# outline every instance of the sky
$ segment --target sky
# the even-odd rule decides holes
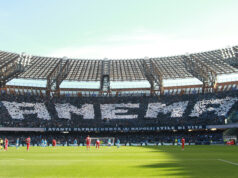
[[[0,0],[0,50],[19,53],[24,52],[33,55],[60,57],[66,56],[70,58],[97,59],[109,58],[110,59],[121,59],[169,56],[211,50],[219,48],[226,48],[230,46],[238,45],[238,13],[237,9],[238,5],[238,0],[118,0],[39,0],[14,0],[8,1],[4,0]]]

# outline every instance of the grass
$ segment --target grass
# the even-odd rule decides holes
[[[101,147],[99,151],[92,147],[90,151],[87,151],[85,147],[59,147],[55,148],[49,147],[45,148],[39,147],[31,147],[30,152],[26,152],[26,148],[22,147],[18,149],[12,147],[7,151],[0,151],[0,177],[27,177],[31,178],[36,177],[112,177],[132,177],[136,178],[143,177],[206,177],[212,177],[216,178],[221,177],[238,177],[238,146],[187,146],[183,152],[179,146],[161,146],[157,147],[153,146],[149,147],[121,147],[119,150],[115,147]],[[223,160],[228,161],[228,162],[221,161]]]

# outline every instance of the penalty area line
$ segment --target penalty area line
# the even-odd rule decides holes
[[[234,165],[238,166],[238,163],[234,163],[226,160],[220,159],[216,159],[218,160],[222,162],[223,162]]]

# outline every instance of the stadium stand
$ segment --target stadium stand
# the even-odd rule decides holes
[[[164,132],[153,132],[147,133],[143,132],[127,133],[110,133],[111,137],[120,138],[121,144],[126,145],[126,144],[131,145],[136,144],[140,145],[145,144],[149,145],[152,144],[165,144],[169,143],[176,144],[176,139],[184,137],[187,141],[188,144],[205,144],[218,143],[223,144],[222,133],[221,131],[215,132],[207,131],[199,132],[201,131],[193,132]],[[31,133],[32,145],[36,145],[40,146],[42,139],[46,139],[48,144],[52,144],[52,139],[56,139],[58,144],[65,144],[69,145],[73,143],[76,138],[78,145],[85,145],[85,139],[88,134],[82,133],[83,134],[71,133],[67,134],[61,133],[51,133],[47,132],[45,133]],[[20,144],[25,144],[25,140],[29,135],[29,133],[22,133],[17,135],[14,133],[4,132],[0,134],[0,138],[8,137],[10,143],[15,144],[16,139],[19,138],[20,140]],[[93,137],[103,137],[108,136],[108,133],[89,133]]]
[[[120,137],[123,143],[131,143],[130,136],[134,137],[137,142],[170,142],[182,135],[193,142],[193,138],[199,134],[200,142],[208,143],[212,140],[222,141],[222,129],[238,127],[237,123],[227,124],[231,115],[238,110],[238,46],[211,51],[169,57],[113,60],[107,59],[92,60],[44,57],[4,52],[0,51],[0,133],[14,137],[14,131],[20,134],[22,138],[26,136],[24,132],[29,131],[35,141],[46,136],[50,138],[58,134],[59,140],[66,141],[63,132],[69,132],[67,143],[74,139],[76,133],[81,133],[83,138],[88,132],[92,135],[97,133],[106,136]],[[209,129],[219,129],[213,132]]]
[[[54,127],[72,128],[75,127],[93,128],[116,127],[155,127],[166,126],[170,127],[185,126],[195,126],[220,125],[225,124],[225,118],[237,107],[238,96],[237,92],[231,91],[231,92],[211,94],[200,94],[176,96],[150,97],[145,96],[137,97],[132,96],[124,97],[83,97],[79,99],[75,97],[53,98],[49,99],[30,95],[20,95],[16,96],[7,94],[3,94],[0,96],[1,104],[1,120],[0,122],[2,127],[40,127],[45,128]]]

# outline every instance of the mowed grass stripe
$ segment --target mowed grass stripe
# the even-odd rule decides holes
[[[95,177],[178,177],[237,177],[238,173],[236,166],[218,161],[218,159],[228,160],[235,163],[238,161],[238,147],[218,146],[187,146],[183,152],[179,146],[167,146],[135,147],[124,147],[124,146],[119,149],[115,147],[101,147],[100,151],[92,147],[90,151],[87,151],[85,147],[58,147],[55,149],[51,147],[44,148],[38,147],[31,147],[30,152],[26,152],[26,148],[22,147],[18,149],[14,148],[9,148],[9,151],[4,152],[0,151],[0,177]]]

